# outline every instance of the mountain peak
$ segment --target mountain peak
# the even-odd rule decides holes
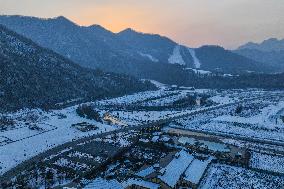
[[[112,33],[112,32],[100,25],[96,24],[92,25],[91,25],[86,28],[88,28],[93,30],[105,32],[109,32]]]
[[[59,17],[55,17],[47,20],[55,21],[60,23],[65,24],[78,25],[76,24],[67,18],[63,16],[57,16]]]
[[[66,17],[62,16],[58,16],[58,17],[53,18],[56,20],[58,20],[69,21]]]
[[[140,33],[131,28],[127,28],[123,30],[118,33],[119,34],[127,34],[136,33]]]
[[[276,38],[269,38],[260,43],[255,43],[251,42],[247,43],[246,44],[239,47],[238,50],[243,49],[251,49],[263,51],[268,52],[275,51],[279,51],[284,50],[284,39],[281,40]]]
[[[268,39],[263,41],[260,45],[263,44],[276,43],[278,43],[282,41],[276,38],[270,38]]]

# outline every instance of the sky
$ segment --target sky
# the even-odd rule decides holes
[[[0,0],[0,14],[9,15],[20,15],[33,16],[45,18],[64,16],[78,24],[86,26],[94,24],[98,24],[114,32],[118,32],[126,28],[132,28],[138,31],[149,33],[157,33],[168,37],[182,44],[192,47],[197,47],[208,44],[220,45],[230,49],[234,49],[240,45],[250,41],[259,42],[272,37],[282,39],[284,38],[284,0]]]

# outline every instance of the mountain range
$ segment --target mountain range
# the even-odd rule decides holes
[[[148,34],[134,31],[133,29],[127,29],[115,34],[98,25],[87,26],[80,26],[62,16],[49,19],[43,19],[34,17],[14,16],[0,16],[0,23],[12,30],[32,40],[42,46],[50,49],[79,64],[84,67],[91,68],[98,68],[104,71],[128,74],[140,78],[155,79],[162,82],[168,81],[165,77],[176,78],[175,74],[189,74],[181,70],[190,68],[228,74],[239,74],[249,72],[274,72],[271,68],[264,63],[246,57],[218,46],[205,46],[198,48],[191,48],[177,43],[166,37],[155,34]],[[163,74],[157,73],[157,70],[161,71]],[[174,73],[170,70],[176,70]]]
[[[265,52],[278,51],[283,51],[284,49],[284,39],[280,40],[276,38],[272,38],[268,39],[263,41],[264,42],[258,43],[249,42],[243,45],[241,45],[238,49],[238,50],[247,49],[257,50]]]
[[[284,39],[280,40],[273,38],[265,40],[263,42],[259,43],[254,43],[250,42],[246,44],[241,46],[236,50],[234,52],[240,55],[254,60],[260,62],[264,62],[272,68],[276,72],[283,72],[284,70]]]
[[[156,88],[149,81],[140,79],[150,79],[173,85],[192,86],[199,88],[284,88],[284,74],[275,72],[283,72],[282,51],[266,51],[243,46],[235,51],[227,50],[219,46],[204,46],[194,49],[177,43],[166,37],[155,34],[148,34],[135,31],[131,29],[127,29],[118,33],[113,33],[98,25],[94,25],[86,27],[77,25],[64,17],[59,17],[51,19],[42,19],[33,17],[13,16],[0,16],[0,111],[12,110],[33,107],[51,108],[58,104],[65,104],[71,102],[80,102],[122,95],[145,90],[151,90]],[[276,52],[279,56],[279,61],[274,61]]]
[[[110,73],[105,73],[99,70],[88,69],[84,68],[64,57],[48,49],[39,46],[30,40],[15,33],[0,25],[0,110],[12,110],[25,107],[38,107],[49,108],[55,104],[74,100],[79,101],[83,101],[121,95],[144,90],[154,89],[155,87],[148,82],[144,82],[128,76]]]

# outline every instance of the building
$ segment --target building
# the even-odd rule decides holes
[[[110,123],[110,124],[117,125],[125,127],[128,126],[128,125],[117,118],[109,113],[105,113],[103,116],[103,120]]]
[[[131,178],[126,181],[122,183],[123,187],[126,189],[159,189],[160,187],[160,185],[152,182],[147,181],[140,179],[135,178]]]
[[[183,180],[182,182],[182,186],[192,187],[193,188],[197,188],[197,187],[206,171],[209,165],[213,159],[211,156],[209,159],[205,160],[194,159],[190,164],[186,170],[184,174]]]
[[[151,166],[145,166],[135,174],[142,179],[158,185],[163,189],[173,189],[185,187],[186,188],[191,188],[195,189],[198,185],[202,179],[210,164],[213,159],[210,155],[210,157],[207,156],[202,158],[202,160],[196,158],[185,150],[180,151],[175,153],[168,154],[167,156],[160,160],[159,164],[155,164]]]
[[[175,188],[179,183],[183,174],[186,170],[189,165],[194,159],[194,157],[190,154],[184,150],[179,151],[181,152],[177,152],[171,162],[164,168],[163,168],[159,171],[160,175],[158,176],[156,181],[161,184],[162,188]]]
[[[83,189],[124,189],[124,187],[116,180],[107,180],[102,178],[98,178],[94,180],[84,187]]]

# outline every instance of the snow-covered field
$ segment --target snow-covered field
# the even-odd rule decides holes
[[[161,84],[159,84],[155,82],[156,85],[159,85],[161,89],[156,91],[149,91],[137,93],[131,95],[127,95],[125,96],[112,99],[99,101],[95,103],[97,107],[98,106],[127,106],[132,105],[151,107],[162,106],[166,106],[171,105],[175,102],[179,100],[183,99],[187,97],[187,95],[194,95],[199,93],[199,91],[197,90],[184,89],[182,90],[167,90],[167,88]]]
[[[151,99],[161,98],[164,96],[170,95],[176,92],[173,91],[159,90],[155,91],[148,91],[144,92],[136,93],[132,95],[126,95],[121,97],[105,100],[103,100],[96,103],[99,105],[130,105],[136,103],[142,102]]]
[[[226,123],[212,122],[204,124],[190,124],[190,122],[183,122],[184,125],[187,125],[186,128],[194,130],[199,131],[207,132],[213,134],[227,135],[235,137],[239,137],[246,138],[250,139],[251,138],[260,140],[284,142],[284,131],[282,130],[267,130],[255,128],[250,128],[249,126],[245,125],[241,125],[239,126],[232,123],[230,124]]]
[[[182,99],[187,97],[188,91],[180,91],[177,93],[164,98],[161,98],[153,100],[147,101],[140,104],[143,106],[164,106],[171,105],[175,102]]]
[[[238,99],[237,97],[233,97],[218,95],[214,96],[210,98],[213,102],[220,104],[232,103],[237,101]]]
[[[54,129],[58,129],[54,126],[53,126],[45,124],[40,124],[39,122],[38,126],[37,124],[38,130],[33,130],[26,126],[21,127],[16,129],[0,132],[0,136],[5,137],[13,141],[23,140],[24,139],[35,136],[35,135],[39,135],[45,132],[48,132]]]
[[[0,136],[5,136],[9,138],[13,141],[15,141],[2,146],[0,146],[0,174],[2,174],[15,166],[28,159],[40,153],[57,146],[73,140],[116,129],[116,126],[106,125],[99,123],[95,121],[86,119],[78,116],[75,111],[76,107],[71,107],[62,110],[58,110],[49,112],[45,112],[39,111],[39,117],[44,117],[44,119],[38,119],[41,121],[39,123],[35,122],[43,131],[38,131],[27,129],[29,128],[24,125],[20,128],[12,130],[2,131],[0,132]],[[70,126],[73,124],[80,123],[85,122],[98,126],[97,130],[86,132],[82,132]],[[20,114],[23,116],[16,116],[16,119],[24,120],[26,114],[18,112],[15,116]],[[28,112],[27,109],[23,111]]]
[[[280,127],[280,128],[284,128],[284,126],[283,122],[279,121],[276,124],[276,119],[273,119],[274,116],[278,114],[278,112],[279,112],[283,111],[284,107],[284,101],[277,102],[279,103],[269,105],[260,110],[260,113],[256,115],[249,117],[234,116],[228,115],[219,116],[219,117],[213,119],[214,121],[236,123],[246,124],[257,125],[258,127],[265,128],[272,128],[272,129]]]
[[[272,99],[256,99],[247,102],[235,103],[243,100],[270,94],[268,91],[256,90],[233,90],[225,91],[184,89],[176,90],[163,86],[160,90],[143,92],[112,99],[95,102],[90,102],[101,116],[108,115],[124,123],[124,126],[112,125],[106,121],[101,123],[78,116],[76,112],[77,106],[47,112],[40,110],[24,110],[14,113],[3,115],[14,121],[14,125],[0,129],[0,175],[24,161],[29,159],[42,152],[62,144],[86,137],[122,128],[127,130],[127,126],[135,126],[184,116],[188,116],[174,121],[168,126],[191,130],[207,132],[213,134],[223,134],[233,136],[238,136],[249,139],[253,138],[263,141],[273,141],[284,142],[284,124],[279,120],[275,121],[278,115],[282,115],[284,108],[284,98],[274,98],[273,94],[280,94],[280,92],[271,92]],[[217,164],[210,167],[207,173],[208,179],[204,179],[200,188],[232,188],[240,186],[244,188],[262,188],[273,189],[283,185],[283,178],[268,175],[240,168]],[[198,184],[212,159],[205,161],[196,159],[186,152],[181,152],[180,157],[183,161],[178,161],[179,157],[176,157],[176,163],[167,165],[164,175],[158,177],[173,186],[180,178],[171,174],[175,171],[179,176],[186,172],[186,179],[191,182]],[[82,159],[102,162],[103,156],[89,154],[74,148],[74,151],[62,151],[62,156],[56,156],[54,165],[64,167],[68,166],[76,170],[86,170],[88,165],[78,164],[74,159]],[[284,162],[283,157],[263,154],[253,152],[250,164],[252,168],[260,169],[284,174]],[[210,104],[188,107],[178,109],[174,107],[168,108],[163,107],[162,111],[145,111],[150,107],[158,107],[171,105],[178,100],[186,99],[187,95],[202,95],[209,97]],[[225,153],[231,151],[226,144],[239,142],[231,140],[223,141],[225,144],[184,137],[180,137],[178,141],[185,145],[180,147],[185,148],[187,144],[193,145],[197,143],[209,149],[208,153],[215,152]],[[131,146],[136,131],[123,131],[116,134],[110,134],[102,138],[93,139],[97,143],[103,142],[114,144],[115,148]],[[165,142],[170,138],[154,135],[140,140],[145,145],[151,141]],[[84,122],[88,125],[93,125],[94,130],[81,131],[72,125]],[[249,148],[251,144],[240,144],[240,147]],[[241,113],[237,113],[236,108],[242,104]],[[149,156],[142,151],[141,156]],[[274,179],[272,183],[268,181]],[[136,184],[141,182],[136,180]]]
[[[191,117],[178,120],[176,124],[172,124],[173,127],[181,127],[192,130],[207,132],[212,134],[216,134],[229,135],[236,137],[251,138],[260,140],[273,141],[284,142],[284,123],[279,119],[277,119],[277,115],[284,110],[284,103],[283,98],[272,98],[269,100],[258,99],[248,102],[244,103],[244,107],[239,114],[236,113],[237,105],[221,109],[215,110],[209,113],[194,117]]]
[[[279,189],[283,188],[284,184],[284,177],[269,175],[270,174],[261,173],[249,170],[244,168],[229,166],[230,165],[213,164],[207,172],[205,177],[198,188],[203,189],[235,189],[239,188],[246,189]]]
[[[142,123],[149,122],[158,121],[156,120],[164,119],[171,116],[171,115],[175,115],[177,113],[182,113],[179,111],[113,111],[110,113],[114,116],[118,117],[120,120],[129,125],[138,125]]]
[[[263,153],[252,152],[252,156],[250,162],[250,166],[253,168],[270,171],[284,174],[284,156],[277,155],[261,154]]]

